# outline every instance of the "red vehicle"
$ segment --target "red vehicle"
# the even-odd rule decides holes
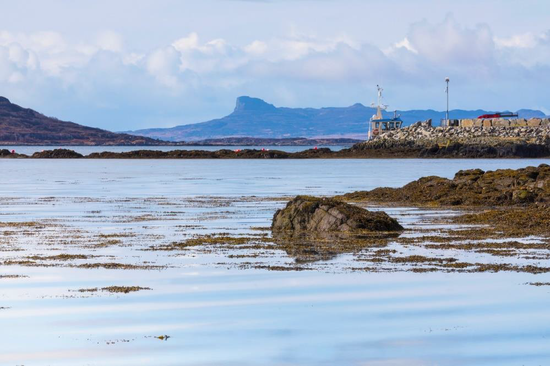
[[[498,112],[494,114],[487,114],[479,116],[478,119],[501,118],[509,118],[518,117],[518,115],[517,113],[505,112]]]

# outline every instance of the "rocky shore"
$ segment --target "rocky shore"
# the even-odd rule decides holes
[[[491,225],[503,237],[537,235],[550,238],[550,165],[542,164],[537,167],[529,167],[516,170],[508,169],[485,172],[481,169],[458,171],[453,179],[449,179],[433,176],[421,178],[408,184],[401,188],[378,188],[371,191],[362,191],[346,194],[336,198],[344,201],[383,204],[428,207],[451,207],[474,211],[454,218],[454,222],[461,223]]]
[[[525,256],[529,258],[548,259],[550,246],[550,165],[542,165],[515,170],[508,169],[485,172],[479,169],[459,171],[452,180],[434,176],[424,177],[399,188],[379,188],[369,191],[359,191],[331,198],[320,198],[299,196],[288,202],[286,207],[275,212],[271,229],[278,246],[300,261],[325,260],[342,253],[358,253],[369,248],[386,247],[391,242],[408,246],[413,244],[432,251],[473,251],[499,257]],[[373,263],[428,264],[433,267],[416,271],[521,271],[533,273],[550,273],[550,268],[531,265],[523,267],[500,263],[485,264],[462,262],[455,258],[428,257],[417,255],[405,257],[393,257],[394,250],[379,250],[375,258],[362,259]],[[375,212],[364,209],[374,205],[447,209],[460,210],[458,214],[429,218],[430,222],[448,227],[436,233],[432,229],[404,228],[395,220],[382,211]],[[352,234],[364,231],[372,236],[358,236]],[[386,234],[373,238],[372,233]],[[339,233],[328,237],[326,233]],[[398,234],[392,237],[391,232]]]
[[[364,201],[431,206],[459,206],[474,207],[485,206],[518,207],[534,206],[543,207],[550,207],[550,165],[542,164],[537,167],[529,167],[517,170],[507,169],[486,172],[480,169],[462,170],[456,173],[453,180],[435,176],[423,177],[400,188],[377,188],[371,191],[360,191],[343,195],[341,198],[347,201]]]
[[[511,127],[494,126],[478,127],[433,127],[425,123],[418,123],[399,130],[386,132],[370,140],[356,144],[350,148],[334,151],[328,148],[311,149],[292,153],[273,149],[239,149],[235,150],[223,149],[215,151],[195,150],[175,150],[171,151],[137,150],[126,152],[108,152],[94,153],[84,156],[71,150],[63,149],[48,150],[28,155],[13,153],[8,149],[0,150],[0,158],[72,158],[107,159],[263,159],[362,158],[539,158],[550,157],[550,125]]]
[[[385,132],[369,141],[354,145],[350,150],[372,156],[385,157],[447,157],[470,158],[500,158],[519,157],[530,158],[550,156],[550,125],[514,127],[491,126],[459,127],[433,127],[426,123],[419,123],[399,130]]]

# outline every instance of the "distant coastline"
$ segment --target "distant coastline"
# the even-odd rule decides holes
[[[152,129],[142,135],[136,131],[125,133],[120,133],[89,127],[47,116],[31,109],[25,108],[10,102],[7,98],[0,97],[0,146],[133,146],[266,146],[350,146],[366,139],[368,132],[368,121],[375,109],[358,104],[343,108],[288,108],[276,107],[257,98],[241,97],[237,99],[235,110],[229,115],[220,119],[166,129]],[[412,121],[431,119],[437,123],[444,114],[431,110],[400,111],[405,126]],[[452,110],[452,118],[474,118],[487,112],[480,110],[472,111]],[[521,110],[516,113],[522,118],[545,118],[541,111]]]
[[[62,146],[67,147],[90,147],[97,146],[112,147],[116,146],[123,147],[143,147],[166,146],[237,146],[282,146],[351,146],[365,140],[346,138],[323,138],[309,139],[300,137],[275,139],[250,137],[228,137],[230,138],[209,139],[186,142],[172,142],[159,140],[158,143],[128,144],[111,144],[113,143],[101,144],[72,143],[69,141],[58,141],[61,143],[21,143],[0,141],[0,146],[8,147],[15,146],[39,146],[58,147]]]
[[[320,138],[340,138],[367,139],[368,121],[377,112],[376,108],[368,107],[359,103],[346,107],[300,108],[277,107],[260,99],[241,95],[236,101],[234,109],[229,115],[204,122],[182,125],[169,128],[154,128],[129,131],[124,132],[129,134],[169,141],[193,141],[209,139],[222,139],[243,136],[253,136],[259,138],[271,138],[278,139],[295,136],[311,139]],[[397,111],[405,126],[430,119],[436,124],[447,115],[445,111],[428,110],[401,110]],[[476,110],[465,110],[455,109],[450,111],[450,118],[459,119],[474,118],[494,112],[480,109]],[[540,110],[521,109],[514,112],[521,118],[546,118],[545,114]],[[394,116],[393,112],[382,111],[383,118],[390,118]]]
[[[301,151],[291,152],[268,148],[246,149],[223,149],[217,150],[205,149],[201,150],[177,149],[171,151],[147,149],[115,152],[111,151],[95,152],[85,155],[69,149],[46,150],[27,155],[4,149],[0,150],[0,158],[40,158],[53,159],[57,158],[74,159],[86,158],[91,159],[357,159],[380,158],[550,158],[550,120],[526,120],[526,124],[537,122],[537,126],[511,126],[439,127],[432,127],[429,122],[420,123],[397,130],[385,132],[367,141],[361,141],[348,148],[334,151],[327,147],[316,147]],[[227,146],[230,142],[243,144],[245,140],[252,144],[283,142],[279,140],[251,139],[225,139],[216,141]],[[297,143],[296,139],[285,139],[285,143]],[[301,143],[309,143],[313,140],[301,139]],[[327,143],[327,139],[314,141]],[[341,144],[344,140],[336,140]]]

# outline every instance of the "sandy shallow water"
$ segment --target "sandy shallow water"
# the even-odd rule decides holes
[[[368,248],[358,253],[345,253],[326,260],[297,264],[294,258],[270,243],[249,249],[226,245],[190,247],[184,250],[153,251],[149,248],[209,234],[266,237],[272,214],[295,194],[331,195],[381,186],[400,186],[427,174],[452,177],[457,170],[469,168],[516,168],[548,162],[541,160],[394,160],[214,161],[100,161],[48,160],[0,161],[3,176],[0,197],[0,362],[7,365],[468,365],[545,365],[550,357],[550,314],[547,310],[550,287],[528,285],[532,282],[550,282],[550,274],[504,273],[410,272],[409,266],[392,263],[374,264],[365,260],[377,249],[395,250],[401,256],[416,254],[488,263],[500,262],[549,266],[550,261],[540,256],[496,257],[486,253],[446,251],[431,252],[420,246],[389,242],[381,248]],[[440,228],[431,219],[457,214],[449,211],[396,207],[385,209],[411,231],[403,235]],[[137,286],[149,289],[126,293],[103,291],[110,286]],[[46,259],[58,255],[68,255],[66,260]],[[520,238],[526,242],[539,243],[539,238]],[[119,268],[107,269],[114,262]],[[361,270],[375,266],[378,270]]]

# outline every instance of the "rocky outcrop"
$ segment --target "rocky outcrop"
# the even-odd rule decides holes
[[[499,206],[503,207],[524,206],[550,207],[550,165],[542,164],[537,167],[530,167],[516,170],[508,169],[484,172],[480,169],[459,171],[452,180],[434,176],[425,177],[410,183],[401,188],[378,188],[371,191],[362,191],[343,195],[341,199],[353,201],[363,201],[435,206]]]
[[[28,157],[25,155],[17,154],[14,150],[2,149],[0,149],[0,158],[15,158]]]
[[[285,159],[292,158],[296,159],[313,158],[328,158],[332,157],[333,153],[329,148],[320,148],[318,149],[310,149],[294,153],[291,153],[278,150],[236,149],[237,150],[222,149],[214,151],[200,150],[178,150],[168,151],[140,150],[118,153],[112,152],[92,153],[86,157],[94,159],[98,158],[101,159]]]
[[[476,225],[475,234],[468,227],[465,237],[478,235],[482,232],[492,238],[523,238],[531,236],[550,238],[550,165],[542,164],[537,167],[530,167],[514,170],[508,169],[485,172],[479,169],[459,171],[452,180],[434,176],[424,177],[401,188],[379,188],[369,191],[363,191],[347,194],[337,198],[342,200],[375,203],[390,205],[430,207],[451,207],[459,209],[468,209],[468,213],[456,216],[449,221],[455,224]],[[454,238],[449,240],[459,242]]]
[[[373,232],[393,232],[403,230],[403,227],[394,219],[383,212],[372,212],[364,209],[357,206],[348,204],[334,199],[305,196],[298,196],[286,204],[285,208],[277,211],[273,217],[272,230],[275,233],[286,233],[290,234],[303,233],[324,233],[339,232],[350,233]]]
[[[84,156],[83,155],[72,150],[66,149],[57,149],[53,150],[46,150],[41,152],[37,152],[32,155],[31,158],[38,158],[59,159],[70,159],[81,158]]]
[[[215,151],[197,150],[175,150],[171,151],[139,150],[124,152],[110,152],[92,153],[84,157],[91,159],[357,159],[380,158],[537,158],[550,156],[550,146],[546,146],[534,144],[506,144],[498,146],[478,145],[455,143],[444,146],[433,145],[423,146],[412,143],[386,142],[383,144],[355,147],[338,151],[333,151],[328,148],[310,149],[293,153],[277,150],[257,150],[253,149],[233,150],[223,149]],[[52,158],[60,154],[45,152],[32,155],[33,158]],[[0,158],[28,158],[29,155],[2,153]],[[65,158],[81,158],[80,154],[66,154]]]
[[[350,150],[373,157],[412,157],[489,158],[508,158],[512,157],[533,158],[550,156],[550,125],[531,127],[474,127],[470,128],[458,127],[433,127],[425,123],[420,123],[398,130],[385,132],[369,141],[354,145]]]

